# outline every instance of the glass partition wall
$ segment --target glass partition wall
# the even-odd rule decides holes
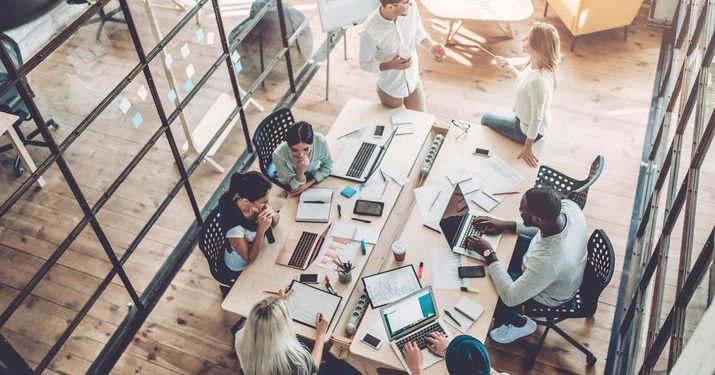
[[[15,168],[15,151],[5,144],[0,149],[0,190],[0,373],[108,373],[193,249],[200,226],[233,171],[246,169],[254,159],[250,140],[252,128],[275,107],[292,106],[344,32],[340,30],[326,34],[310,33],[317,9],[313,1],[296,1],[286,5],[280,0],[202,0],[187,2],[156,0],[115,0],[73,5],[62,2],[60,11],[82,9],[78,16],[41,44],[34,53],[23,52],[24,61],[14,60],[12,42],[0,48],[7,79],[0,83],[0,96],[12,95],[22,102],[23,112],[12,113],[12,120],[38,169]],[[107,22],[92,23],[98,16]]]

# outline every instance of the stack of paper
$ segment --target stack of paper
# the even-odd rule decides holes
[[[331,211],[333,190],[332,188],[312,188],[307,190],[300,195],[300,199],[296,215],[296,222],[308,222],[327,223],[329,220]]]
[[[411,116],[408,112],[403,110],[403,111],[397,113],[392,115],[392,123],[396,130],[396,135],[415,133],[413,121]]]
[[[377,228],[362,228],[350,223],[338,222],[333,225],[332,230],[330,234],[331,236],[356,241],[364,240],[368,243],[375,244],[379,237],[380,230]]]
[[[442,318],[448,323],[462,332],[466,332],[476,321],[485,310],[483,306],[465,296],[458,301],[453,308],[447,310],[456,321],[446,315]]]

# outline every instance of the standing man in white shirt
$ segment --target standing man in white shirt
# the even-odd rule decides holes
[[[381,103],[389,108],[397,108],[404,104],[406,108],[425,112],[426,107],[423,85],[419,76],[419,67],[416,47],[418,43],[428,49],[436,61],[440,61],[447,55],[444,46],[431,40],[424,29],[418,10],[412,6],[412,0],[380,0],[381,6],[370,15],[365,21],[360,36],[359,64],[362,70],[378,73],[377,90]]]

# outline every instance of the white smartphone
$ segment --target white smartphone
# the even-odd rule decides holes
[[[376,350],[380,349],[383,343],[380,339],[368,333],[360,340],[367,344],[371,347]]]

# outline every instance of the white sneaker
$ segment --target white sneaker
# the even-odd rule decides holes
[[[510,344],[518,339],[529,335],[536,331],[537,326],[536,322],[525,316],[526,322],[525,326],[517,327],[510,324],[506,324],[496,328],[491,331],[490,334],[491,339],[500,344]]]

